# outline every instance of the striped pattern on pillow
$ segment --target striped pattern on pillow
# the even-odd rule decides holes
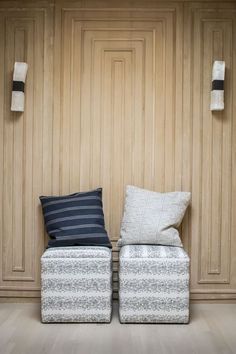
[[[60,196],[41,196],[40,199],[42,205],[45,224],[47,232],[51,239],[48,244],[49,247],[66,246],[87,246],[104,246],[112,248],[105,228],[102,198],[102,188],[97,189],[92,191],[75,193],[70,195]]]

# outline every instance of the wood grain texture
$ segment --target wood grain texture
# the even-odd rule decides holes
[[[114,301],[112,321],[110,324],[77,324],[73,323],[59,324],[41,324],[40,319],[40,304],[0,304],[0,337],[1,345],[0,354],[38,354],[44,352],[52,354],[76,353],[80,354],[116,354],[120,353],[141,354],[145,353],[154,354],[168,354],[176,353],[191,354],[207,353],[212,354],[234,354],[236,346],[235,330],[236,320],[236,308],[234,304],[191,304],[191,320],[189,325],[161,324],[120,324],[118,317],[118,304]],[[25,334],[26,330],[28,335],[25,341]]]
[[[62,78],[60,97],[55,98],[60,105],[60,128],[55,139],[60,143],[59,174],[59,193],[70,193],[78,190],[86,190],[99,186],[103,188],[104,209],[107,229],[114,246],[118,238],[123,211],[125,185],[130,184],[161,191],[169,191],[180,187],[180,181],[175,188],[175,162],[180,156],[175,151],[176,146],[181,152],[181,129],[175,131],[175,126],[181,124],[180,106],[176,104],[175,74],[177,66],[181,68],[181,64],[174,55],[175,28],[176,14],[179,10],[178,6],[167,9],[160,6],[153,11],[146,11],[142,14],[134,9],[131,17],[128,11],[100,11],[84,9],[71,9],[66,2],[61,11],[61,24],[60,32],[61,44],[61,65],[56,71]],[[118,255],[114,250],[114,289],[116,294],[118,287],[117,281]]]
[[[236,212],[235,147],[236,136],[235,109],[236,77],[235,40],[236,2],[143,1],[94,1],[0,1],[0,71],[3,78],[0,83],[0,162],[3,167],[0,174],[0,195],[3,210],[0,214],[1,238],[0,297],[36,297],[40,295],[40,257],[47,242],[38,197],[43,194],[64,194],[102,186],[106,226],[113,245],[114,297],[118,297],[118,251],[116,247],[123,210],[125,185],[131,184],[158,191],[186,190],[192,192],[192,202],[180,230],[185,248],[191,256],[191,297],[195,300],[232,300],[236,298],[236,222],[234,216]],[[10,113],[10,104],[13,63],[17,60],[25,60],[30,64],[26,85],[26,108],[24,114]],[[212,62],[216,59],[226,60],[225,109],[221,114],[209,111]]]
[[[233,118],[235,109],[232,99],[235,91],[234,72],[235,60],[233,38],[235,34],[235,21],[236,9],[235,5],[229,4],[214,5],[214,10],[207,4],[185,4],[185,15],[189,29],[185,35],[185,49],[188,59],[185,76],[191,79],[184,81],[185,91],[189,96],[189,100],[186,105],[186,110],[192,119],[186,126],[186,131],[191,137],[186,148],[186,157],[191,164],[189,175],[189,184],[192,190],[192,203],[190,223],[191,234],[192,284],[191,289],[193,298],[204,298],[206,293],[211,297],[235,296],[235,285],[234,281],[235,265],[234,261],[235,243],[235,222],[233,217],[235,208],[235,193],[233,177],[235,173],[234,141],[235,131]],[[211,84],[211,74],[212,62],[217,59],[226,61],[225,110],[222,112],[210,112],[209,107],[209,99]]]
[[[1,95],[3,111],[1,115],[1,132],[2,136],[1,143],[1,199],[2,203],[1,238],[1,275],[0,282],[1,296],[6,292],[10,296],[15,292],[28,291],[28,294],[39,294],[40,284],[40,272],[39,259],[44,248],[44,229],[38,197],[41,193],[48,192],[51,188],[51,165],[52,123],[52,93],[48,82],[52,82],[51,67],[52,53],[50,53],[52,29],[49,25],[50,10],[42,3],[35,3],[35,9],[18,9],[6,7],[6,3],[1,3],[0,11],[1,35],[1,54],[2,58],[1,75],[4,79]],[[24,61],[28,63],[29,69],[25,93],[26,100],[24,113],[10,112],[10,105],[12,85],[13,66],[15,61]]]

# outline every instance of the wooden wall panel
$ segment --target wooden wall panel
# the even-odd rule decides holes
[[[4,184],[3,203],[8,207],[3,209],[3,247],[5,251],[3,254],[3,280],[27,280],[32,281],[34,277],[33,260],[32,261],[33,252],[30,232],[26,230],[29,225],[27,219],[32,219],[32,196],[31,192],[32,186],[32,153],[34,148],[32,140],[33,132],[33,128],[32,119],[28,118],[32,116],[33,107],[28,99],[26,102],[26,113],[20,117],[14,113],[8,116],[8,120],[4,120],[4,136],[3,140],[4,148],[4,160],[3,164],[4,176],[3,186]],[[12,71],[12,58],[16,58],[16,60],[29,62],[33,66],[35,65],[33,54],[33,38],[35,30],[35,21],[33,18],[23,19],[19,19],[12,17],[5,22],[6,26],[5,51],[6,75]],[[29,75],[29,79],[27,83],[27,87],[32,92],[34,81],[32,75]],[[11,91],[10,81],[7,92]],[[6,103],[9,108],[9,95]]]
[[[1,185],[2,216],[1,225],[1,273],[0,286],[1,296],[15,296],[15,291],[26,290],[29,294],[40,295],[36,291],[40,290],[40,274],[39,259],[44,247],[44,230],[38,196],[44,192],[50,190],[51,166],[46,164],[51,158],[50,146],[52,141],[44,139],[48,137],[48,130],[52,135],[52,115],[51,104],[44,107],[47,101],[46,96],[51,96],[50,89],[45,85],[51,76],[49,72],[50,54],[47,47],[49,30],[47,18],[48,14],[46,8],[28,9],[17,11],[13,9],[4,7],[5,3],[1,3],[0,11],[1,37],[1,54],[2,58],[1,75],[3,83],[1,90],[2,107],[1,118],[1,130],[2,134],[1,147],[1,164],[2,168]],[[25,113],[10,112],[13,68],[15,61],[25,61],[29,64],[25,93]],[[46,37],[44,29],[48,30]]]
[[[106,224],[113,245],[114,297],[118,295],[118,251],[116,247],[123,210],[125,185],[132,184],[158,191],[187,190],[192,191],[192,202],[180,230],[185,248],[191,256],[191,295],[193,299],[236,299],[236,222],[234,216],[236,212],[235,145],[236,138],[235,101],[236,84],[235,39],[236,3],[219,1],[136,1],[114,0],[110,1],[89,0],[21,1],[0,1],[0,73],[3,78],[0,82],[0,195],[2,203],[0,217],[1,233],[0,252],[1,258],[0,297],[38,297],[40,288],[40,257],[47,242],[38,197],[42,194],[63,194],[103,186]],[[13,63],[17,60],[26,60],[29,64],[26,86],[26,108],[24,114],[10,113],[10,104]],[[225,111],[212,114],[209,110],[212,62],[216,59],[226,60]]]
[[[107,229],[114,246],[114,278],[117,279],[117,254],[116,243],[118,239],[123,211],[125,185],[130,184],[161,191],[175,189],[175,128],[176,121],[175,83],[176,63],[173,44],[176,33],[174,26],[177,8],[164,9],[160,8],[143,13],[133,10],[131,19],[128,12],[86,10],[63,8],[61,14],[61,36],[62,40],[61,53],[61,66],[57,69],[62,73],[61,96],[61,112],[59,137],[54,138],[60,142],[59,177],[59,193],[69,193],[101,186],[103,190],[104,209]],[[176,140],[181,141],[179,135]]]
[[[186,14],[189,18],[192,31],[190,29],[190,37],[186,36],[187,50],[190,56],[190,75],[191,81],[188,81],[187,86],[191,94],[190,100],[191,132],[192,139],[188,148],[191,153],[192,165],[191,170],[192,208],[191,218],[192,292],[194,298],[205,298],[207,293],[210,298],[236,298],[235,281],[230,276],[236,271],[232,266],[231,261],[234,257],[232,252],[235,248],[235,226],[232,218],[235,208],[235,196],[233,183],[234,167],[234,155],[233,157],[235,135],[234,120],[235,109],[231,100],[235,94],[235,87],[233,83],[235,60],[233,39],[235,34],[236,7],[229,4],[217,6],[215,11],[208,5],[201,5],[195,4],[189,6]],[[225,108],[223,112],[213,112],[209,111],[210,97],[212,64],[214,60],[225,60],[226,64],[225,97]]]

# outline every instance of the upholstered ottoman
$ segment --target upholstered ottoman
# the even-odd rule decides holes
[[[135,322],[142,323],[188,323],[189,319],[189,258],[185,251],[180,247],[145,245],[126,245],[121,248],[119,258],[120,262],[119,267],[119,315],[121,323]]]
[[[104,247],[97,247],[68,247],[62,248],[60,247],[47,249],[41,258],[41,310],[42,322],[110,322],[111,318],[112,308],[112,254],[111,249]]]

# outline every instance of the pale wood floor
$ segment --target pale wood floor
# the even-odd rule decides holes
[[[236,304],[192,304],[191,309],[191,320],[190,325],[121,325],[118,320],[116,303],[114,307],[113,319],[111,324],[41,324],[40,319],[40,309],[39,304],[24,304],[0,303],[0,354],[7,354],[47,354],[65,354],[119,354],[167,354],[172,353],[190,354],[194,353],[209,354],[221,354],[236,353]]]

